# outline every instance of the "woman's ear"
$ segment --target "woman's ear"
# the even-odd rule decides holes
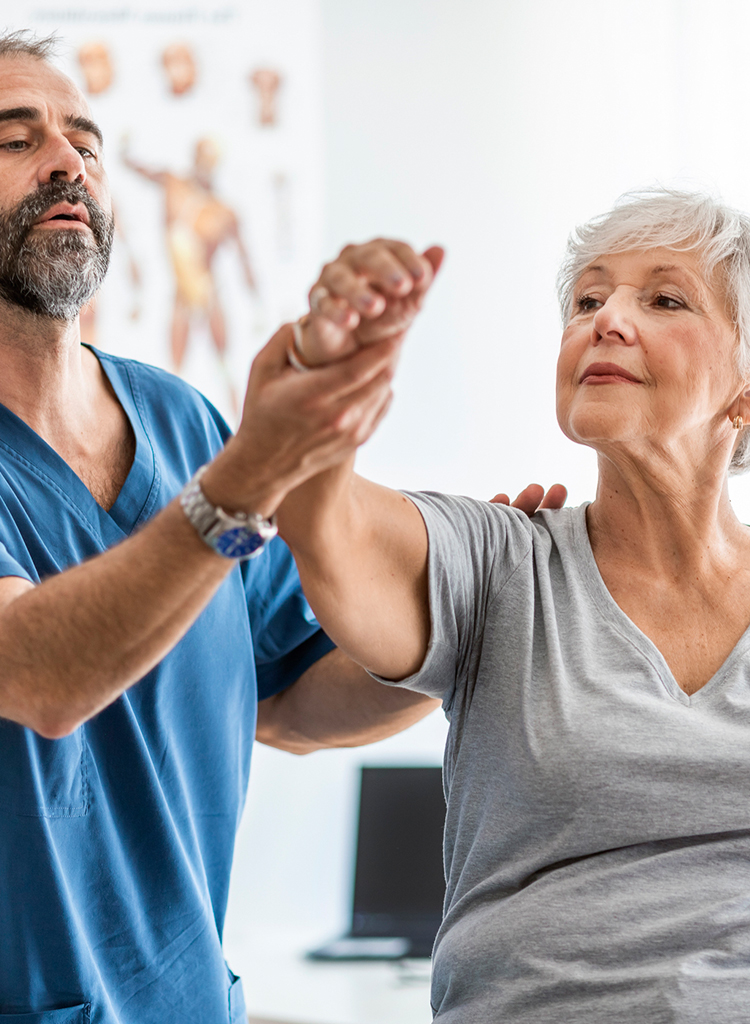
[[[739,396],[730,408],[728,417],[733,426],[737,429],[746,428],[750,427],[750,382],[746,382]]]

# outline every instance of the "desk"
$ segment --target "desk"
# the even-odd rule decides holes
[[[430,1024],[432,1017],[429,1002],[429,965],[427,961],[407,961],[405,965],[381,962],[365,963],[321,963],[305,961],[302,954],[328,937],[315,933],[278,931],[225,942],[225,955],[233,971],[242,977],[248,1014],[260,1024],[397,1024]]]

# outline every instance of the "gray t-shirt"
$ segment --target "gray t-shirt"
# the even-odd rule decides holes
[[[428,526],[432,638],[423,668],[401,684],[443,698],[451,724],[444,765],[448,801],[445,853],[447,883],[446,916],[435,944],[432,1004],[440,1024],[746,1024],[750,1019],[750,627],[715,676],[692,697],[682,692],[657,648],[616,605],[599,574],[588,539],[584,507],[537,513],[531,520],[512,509],[458,497],[410,494]]]

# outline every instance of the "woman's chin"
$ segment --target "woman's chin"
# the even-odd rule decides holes
[[[633,421],[633,416],[613,408],[594,408],[590,407],[576,410],[565,417],[560,416],[558,421],[563,432],[569,439],[577,443],[593,447],[631,440],[639,433]]]

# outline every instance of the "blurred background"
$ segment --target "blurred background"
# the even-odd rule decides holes
[[[708,189],[750,210],[750,6],[742,0],[273,0],[128,3],[105,0],[49,5],[3,0],[5,25],[61,33],[61,64],[88,94],[94,115],[103,126],[120,229],[111,274],[85,326],[97,346],[175,369],[204,390],[233,422],[252,356],[282,319],[300,316],[320,266],[345,244],[379,234],[448,248],[445,267],[403,355],[392,412],[360,457],[359,471],[391,486],[450,491],[488,499],[500,489],[514,494],[530,481],[566,483],[573,505],[593,497],[595,460],[560,434],[554,415],[554,365],[560,330],[553,280],[571,228],[609,207],[622,192],[656,182]],[[362,764],[438,765],[446,727],[439,711],[405,734],[367,749],[319,753],[302,759],[256,746],[250,792],[239,839],[226,936],[228,957],[242,960],[248,1003],[262,1016],[292,1015],[264,989],[256,952],[277,942],[300,950],[345,929],[349,905],[358,771]],[[303,991],[304,1019],[357,1024],[369,995],[313,1013]],[[742,477],[731,485],[737,514],[750,523],[750,485]]]

